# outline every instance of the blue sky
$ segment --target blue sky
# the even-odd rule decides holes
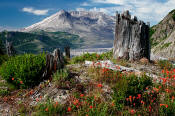
[[[116,10],[117,11],[121,12],[125,10],[130,10],[132,15],[136,15],[139,19],[143,20],[146,22],[150,22],[152,26],[153,25],[158,23],[164,16],[173,9],[175,9],[175,0],[0,0],[0,27],[17,28],[21,28],[26,27],[38,22],[47,17],[57,12],[62,9],[69,10],[81,10],[94,11],[98,11],[103,12],[110,15],[115,15]]]

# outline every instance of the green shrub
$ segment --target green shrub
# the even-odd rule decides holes
[[[0,65],[4,62],[8,60],[8,56],[6,55],[0,55]]]
[[[140,77],[134,76],[136,75],[131,75],[131,76],[127,78],[128,82],[128,87],[126,92],[126,96],[129,97],[130,95],[135,96],[138,94],[141,94],[145,90],[147,86],[151,86],[152,84],[152,79],[149,77],[145,75],[144,75]]]
[[[41,77],[43,73],[43,71],[45,67],[46,60],[45,59],[45,53],[38,55],[27,54],[21,55],[14,57],[9,58],[9,60],[7,62],[3,63],[0,69],[0,75],[9,83],[11,83],[17,87],[22,87],[26,88],[35,86],[37,84],[41,81]]]
[[[125,105],[125,100],[130,96],[137,96],[138,94],[142,94],[146,88],[147,86],[151,86],[152,85],[152,81],[150,77],[144,75],[140,77],[138,77],[134,75],[129,75],[131,76],[124,76],[119,80],[118,81],[114,86],[113,89],[114,93],[113,98],[114,99],[117,110],[119,110],[119,111],[123,109]]]

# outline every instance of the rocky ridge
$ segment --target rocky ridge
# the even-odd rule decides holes
[[[175,46],[174,48],[175,42],[175,19],[172,17],[175,16],[175,10],[172,10],[160,23],[156,25],[151,28],[151,34],[152,48],[151,50],[153,54],[157,56],[167,58],[171,58],[169,59],[175,58]]]

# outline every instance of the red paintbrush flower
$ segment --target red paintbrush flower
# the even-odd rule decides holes
[[[71,111],[71,107],[68,107],[67,111],[70,112]]]

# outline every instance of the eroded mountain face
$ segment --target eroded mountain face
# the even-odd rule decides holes
[[[79,11],[70,11],[68,12],[64,10],[62,10],[47,18],[42,21],[25,28],[23,31],[26,32],[32,32],[40,30],[51,32],[63,31],[78,35],[85,40],[85,44],[84,48],[106,47],[112,47],[114,38],[114,34],[115,18],[114,16],[109,16],[103,13],[99,12]]]
[[[151,50],[154,55],[155,53],[155,55],[167,58],[175,58],[175,10],[172,10],[160,23],[156,25],[151,28],[152,33],[151,37],[152,45],[152,50]]]

